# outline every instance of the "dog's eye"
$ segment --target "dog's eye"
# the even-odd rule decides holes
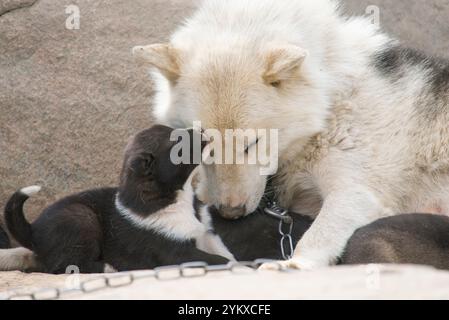
[[[259,141],[259,138],[257,138],[254,142],[250,144],[246,147],[245,152],[246,153],[248,154],[249,150],[253,147],[257,145]]]
[[[281,84],[281,81],[279,80],[275,81],[274,81],[270,83],[271,86],[275,88],[279,88]]]

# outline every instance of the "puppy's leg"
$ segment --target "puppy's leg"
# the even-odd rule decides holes
[[[33,252],[25,248],[18,247],[20,248],[8,249],[0,249],[0,271],[30,271],[39,270],[39,264]]]
[[[40,225],[34,229],[37,256],[45,265],[49,273],[53,273],[60,274],[78,272],[85,273],[103,273],[106,265],[101,261],[102,253],[102,231],[100,222],[94,211],[88,207],[80,204],[76,204],[64,209],[68,212],[63,217],[64,211],[58,216],[59,220],[51,223]]]
[[[182,254],[177,254],[177,251],[172,252],[173,256],[166,255],[169,259],[169,264],[179,264],[191,262],[204,262],[210,265],[221,265],[226,264],[230,261],[227,258],[217,255],[204,252],[192,246],[193,247],[182,247]]]
[[[341,186],[338,190],[330,193],[324,200],[323,206],[317,218],[310,228],[303,237],[295,249],[294,257],[290,261],[281,262],[285,267],[300,269],[310,269],[327,266],[332,263],[334,263],[343,252],[347,242],[356,230],[384,216],[390,215],[388,211],[384,209],[380,202],[374,194],[362,186],[349,188],[346,186]],[[262,269],[272,268],[274,266],[266,265]]]
[[[188,261],[183,261],[186,262],[190,262],[190,261],[194,262],[198,262],[198,261],[207,263],[210,265],[221,265],[226,264],[230,261],[226,258],[218,255],[209,254],[205,252],[203,252],[199,250],[193,250],[190,257],[189,257]]]
[[[88,239],[79,234],[72,233],[70,239],[64,243],[64,245],[53,248],[44,260],[49,271],[49,273],[60,274],[81,273],[104,273],[106,267],[105,263],[100,261],[101,255],[100,240],[93,235]]]

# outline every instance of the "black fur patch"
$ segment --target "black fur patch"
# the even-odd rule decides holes
[[[446,98],[447,99],[447,103],[449,103],[449,60],[444,60],[446,61],[442,61],[438,68],[435,68],[434,72],[431,79],[432,89],[432,93],[437,96],[441,96]]]
[[[29,223],[25,218],[23,211],[23,205],[29,197],[21,192],[19,191],[11,196],[6,205],[4,211],[5,215],[4,215],[7,228],[11,234],[23,247],[33,250],[31,225]]]
[[[428,80],[428,87],[425,88],[423,98],[419,103],[420,107],[419,110],[421,115],[426,119],[430,121],[434,121],[447,114],[449,114],[449,61],[441,59],[439,60],[434,60],[431,66],[430,73]]]
[[[417,67],[421,67],[423,71],[422,76],[426,83],[421,92],[417,92],[416,106],[418,114],[427,120],[433,121],[439,117],[443,112],[449,112],[449,60],[430,57],[419,51],[412,49],[399,46],[392,46],[374,55],[373,59],[373,64],[377,71],[383,76],[395,82],[406,76],[410,68]]]
[[[199,209],[200,211],[202,205],[203,205],[201,201],[195,196],[193,196],[193,203],[195,216],[197,220],[201,222],[201,218],[199,213]]]
[[[398,46],[393,46],[376,54],[373,59],[374,65],[378,71],[385,76],[394,77],[402,76],[404,72],[406,72],[408,67],[421,66],[429,71],[430,76],[429,81],[433,93],[438,94],[446,93],[449,89],[449,60],[445,59],[430,57],[425,55],[424,53],[414,49]]]
[[[258,211],[238,220],[227,220],[222,217],[216,209],[210,208],[213,226],[217,234],[236,259],[240,261],[250,261],[261,258],[266,259],[280,260],[283,259],[279,243],[281,238],[278,228],[279,226],[279,220]],[[295,213],[291,213],[294,223],[292,233],[294,247],[311,225],[313,221],[308,217],[300,215]]]
[[[11,247],[10,241],[8,236],[4,229],[0,226],[0,249],[7,249]]]
[[[373,59],[374,65],[379,72],[385,76],[394,78],[401,77],[405,67],[406,68],[412,66],[422,65],[424,66],[429,65],[429,59],[422,53],[416,50],[399,46],[392,46],[385,50],[375,54]]]

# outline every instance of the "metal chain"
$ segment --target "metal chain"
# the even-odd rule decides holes
[[[289,223],[287,223],[283,220],[281,220],[279,224],[279,232],[281,236],[280,244],[282,256],[284,260],[288,260],[292,259],[294,252],[294,248],[292,234],[291,236],[293,229],[293,222]],[[287,232],[284,232],[284,227],[288,227]]]
[[[293,227],[293,221],[292,217],[288,214],[288,210],[281,207],[274,201],[266,201],[267,207],[263,209],[265,213],[280,220],[278,229],[281,236],[280,244],[281,252],[282,256],[284,260],[290,260],[293,256],[294,252],[294,248],[292,235]]]
[[[147,272],[135,272],[111,274],[92,278],[81,282],[78,289],[69,289],[53,288],[40,290],[30,293],[13,293],[3,300],[56,300],[69,294],[79,293],[86,294],[108,289],[114,289],[129,286],[140,280],[153,279],[160,281],[171,281],[184,278],[188,278],[205,277],[212,273],[227,271],[235,274],[239,274],[251,272],[256,272],[262,264],[269,263],[276,267],[278,272],[283,272],[289,270],[276,261],[264,259],[260,259],[250,262],[231,262],[225,265],[209,265],[204,262],[195,262],[172,266],[159,267]]]

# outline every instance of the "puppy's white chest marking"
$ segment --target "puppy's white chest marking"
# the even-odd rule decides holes
[[[158,212],[151,214],[148,218],[143,218],[121,204],[120,200],[116,196],[116,207],[120,214],[139,228],[153,231],[169,239],[177,241],[184,241],[200,237],[209,230],[199,221],[194,217],[193,194],[190,190],[181,190],[178,194],[176,202]]]
[[[230,260],[235,260],[233,256],[219,237],[212,232],[211,219],[207,207],[203,206],[200,210],[200,222],[195,216],[195,210],[193,202],[194,194],[191,183],[191,178],[186,183],[183,189],[179,192],[175,203],[153,214],[146,218],[141,217],[127,208],[122,204],[117,196],[115,202],[116,207],[120,214],[139,228],[153,231],[168,239],[179,241],[187,241],[192,239],[196,239],[196,247],[200,250],[213,255],[219,255]]]

